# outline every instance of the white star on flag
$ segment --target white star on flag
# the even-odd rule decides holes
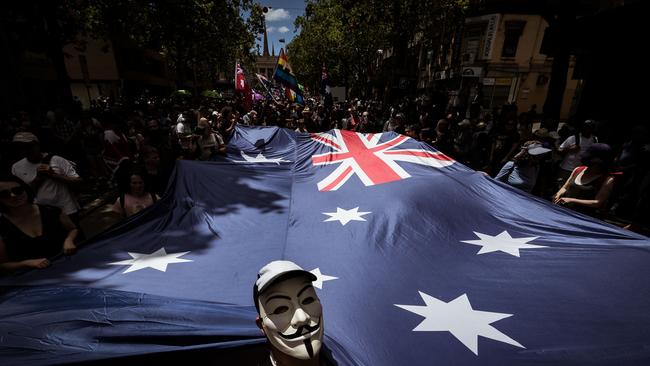
[[[372,212],[358,212],[359,206],[349,210],[342,209],[338,207],[336,212],[324,212],[322,213],[331,217],[322,222],[334,221],[338,221],[344,226],[351,221],[367,221],[361,216],[369,214]]]
[[[476,255],[499,251],[510,254],[517,257],[520,257],[519,249],[526,249],[545,248],[546,246],[527,244],[530,241],[537,239],[539,237],[532,237],[514,238],[506,231],[504,231],[496,236],[493,236],[476,232],[473,233],[481,239],[477,240],[465,240],[461,242],[482,246]]]
[[[394,305],[401,308],[426,318],[412,331],[448,331],[476,355],[478,355],[478,335],[522,348],[526,348],[489,324],[513,315],[511,314],[481,311],[472,309],[466,293],[447,303],[419,291],[420,296],[425,302],[425,306],[413,305]]]
[[[272,158],[270,159],[266,157],[261,153],[257,153],[259,154],[255,157],[247,155],[242,151],[241,152],[240,151],[241,155],[244,159],[243,161],[234,161],[237,163],[274,163],[278,165],[282,162],[290,162],[292,161],[281,159],[283,158]]]
[[[314,274],[317,278],[318,279],[312,282],[313,286],[319,289],[322,289],[323,283],[324,282],[338,279],[338,277],[330,276],[322,274],[319,268],[315,268],[314,270],[310,271],[310,273]]]
[[[111,265],[131,265],[122,273],[127,273],[146,268],[152,268],[166,273],[167,264],[175,263],[192,262],[192,260],[178,258],[190,252],[168,253],[167,254],[163,246],[162,248],[150,254],[128,252],[132,259],[109,263]]]

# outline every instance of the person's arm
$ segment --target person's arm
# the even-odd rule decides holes
[[[0,273],[7,273],[22,269],[35,268],[44,268],[50,265],[49,259],[45,258],[29,259],[21,261],[10,261],[7,254],[5,245],[4,241],[0,237]]]
[[[228,155],[227,154],[227,151],[226,146],[224,140],[220,134],[219,133],[215,133],[215,139],[218,145],[217,152],[217,154],[224,156]]]
[[[510,150],[508,152],[504,158],[502,159],[501,163],[504,164],[508,161],[512,159],[517,151],[520,150],[519,146],[519,142],[514,142],[511,146]]]
[[[559,199],[559,203],[571,203],[591,208],[601,208],[607,201],[612,191],[614,184],[614,177],[608,177],[602,185],[594,199],[590,200],[571,198],[568,197]]]
[[[496,148],[496,141],[493,141],[490,147],[489,160],[489,161],[491,164],[494,160],[494,155]]]
[[[574,178],[574,176],[578,174],[578,167],[573,170],[571,174],[564,183],[563,185],[553,197],[553,202],[556,203],[561,203],[560,200],[566,192],[569,186],[569,182]]]
[[[495,179],[505,183],[506,182],[508,181],[508,178],[514,167],[514,162],[512,161],[507,161],[509,162],[505,163],[499,172],[495,177]]]
[[[237,122],[237,120],[235,119],[233,119],[230,125],[225,131],[225,135],[230,136],[231,132],[235,129]]]
[[[53,157],[53,159],[56,159],[56,167],[62,172],[57,173],[50,164],[44,164],[40,165],[37,169],[38,171],[55,180],[61,181],[69,184],[76,185],[82,182],[82,180],[76,172],[73,165],[67,160],[63,158],[57,157]]]
[[[562,153],[578,149],[577,144],[576,146],[575,136],[573,135],[571,136],[570,136],[558,147],[558,151]]]
[[[78,230],[67,215],[61,211],[60,217],[59,215],[60,222],[64,228],[68,231],[68,234],[64,241],[63,247],[63,251],[65,255],[71,255],[75,253],[77,248],[75,244],[75,240],[78,234]]]

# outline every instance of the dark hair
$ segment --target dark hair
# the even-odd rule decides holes
[[[34,202],[34,197],[35,197],[33,189],[26,183],[21,179],[13,175],[9,174],[2,174],[0,177],[0,182],[13,182],[18,183],[20,187],[24,189],[27,195],[28,201],[30,204]],[[0,212],[6,212],[5,208],[0,204]]]
[[[131,193],[131,186],[130,188],[131,181],[131,177],[134,175],[140,176],[145,184],[145,192],[149,192],[149,187],[147,179],[146,171],[136,166],[134,167],[132,166],[122,174],[118,180],[118,190],[121,196],[122,195],[127,193]]]
[[[411,124],[406,127],[406,129],[414,132],[419,135],[421,130],[421,127],[419,125],[415,124]]]
[[[613,162],[614,158],[613,150],[611,148],[608,144],[600,143],[594,143],[587,148],[585,152],[581,156],[581,164],[588,166],[599,165],[606,170],[610,168]]]

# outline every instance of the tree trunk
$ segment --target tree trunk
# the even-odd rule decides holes
[[[41,9],[43,18],[47,27],[46,34],[48,41],[47,53],[50,58],[55,70],[57,76],[56,85],[56,98],[58,103],[66,107],[72,104],[72,94],[70,84],[70,79],[66,68],[62,42],[63,38],[62,31],[56,18],[57,11],[56,6],[56,2],[45,2]]]
[[[48,41],[47,52],[56,73],[56,99],[59,104],[67,107],[72,105],[72,91],[70,88],[70,77],[65,66],[65,61],[63,53],[63,43],[62,45],[63,36],[61,28],[56,18],[57,15],[56,2],[44,2],[40,9],[44,21],[46,26],[45,35]]]
[[[543,108],[546,127],[550,129],[555,129],[559,121],[561,109],[567,82],[567,75],[569,67],[570,56],[571,38],[565,35],[571,35],[576,18],[575,10],[568,9],[559,13],[552,26],[556,27],[555,32],[553,52],[553,61],[547,95]]]

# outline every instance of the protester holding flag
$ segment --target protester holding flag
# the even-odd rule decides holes
[[[159,198],[154,192],[147,192],[144,179],[145,173],[137,171],[133,171],[129,176],[128,187],[123,187],[124,191],[118,198],[113,205],[112,210],[124,218],[127,218],[154,204]]]
[[[320,300],[311,282],[319,279],[314,274],[303,269],[291,261],[278,260],[269,263],[260,269],[253,291],[253,300],[258,313],[256,323],[267,338],[270,351],[268,358],[261,365],[280,365],[284,366],[303,365],[326,365],[326,359],[320,356],[324,334],[323,311]]]
[[[49,266],[49,259],[62,252],[67,255],[73,254],[76,250],[75,240],[78,234],[78,230],[67,215],[58,208],[34,203],[34,196],[31,187],[15,176],[0,177],[0,246],[0,272],[10,272],[23,269],[36,268],[44,268]]]

